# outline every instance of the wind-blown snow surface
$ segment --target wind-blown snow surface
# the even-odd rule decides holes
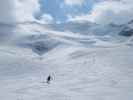
[[[133,39],[132,34],[127,36],[128,32],[132,32],[132,21],[127,31],[127,25],[118,26],[114,25],[101,26],[94,24],[90,23],[80,24],[74,24],[58,25],[51,27],[51,25],[43,25],[36,23],[20,23],[13,25],[0,24],[0,32],[1,36],[0,41],[0,100],[132,100],[133,98],[133,52]],[[46,79],[48,75],[52,75],[53,79],[50,84],[46,84]],[[119,32],[124,32],[124,35],[119,34]]]
[[[32,52],[30,49],[17,47],[7,46],[0,46],[0,99],[3,100],[132,100],[133,98],[133,58],[133,47],[126,45],[115,47],[106,48],[98,47],[94,47],[88,48],[76,46],[60,45],[43,55],[43,59],[38,59],[38,55]],[[46,77],[50,74],[54,77],[50,84],[46,84],[45,81]]]

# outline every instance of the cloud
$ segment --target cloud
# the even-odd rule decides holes
[[[38,22],[44,24],[53,23],[54,19],[53,18],[50,14],[43,14],[40,19],[39,21],[38,19]]]
[[[0,22],[5,23],[14,23],[19,22],[34,21],[42,22],[43,23],[49,23],[49,22],[51,23],[53,19],[52,16],[48,15],[50,14],[46,14],[44,13],[41,17],[40,21],[38,21],[35,17],[36,14],[41,13],[40,9],[40,5],[39,0],[0,0]]]
[[[0,0],[0,22],[4,23],[8,23],[6,22],[11,23],[13,20],[14,22],[14,17],[15,17],[13,13],[14,13],[14,1],[12,0]]]
[[[133,12],[132,14],[133,6],[133,1],[131,0],[118,0],[120,1],[116,0],[118,1],[114,0],[109,0],[107,1],[107,0],[99,3],[96,3],[91,11],[87,14],[82,15],[73,17],[70,18],[69,16],[68,20],[71,21],[81,21],[81,20],[85,21],[89,21],[101,24],[106,24],[110,23],[121,24],[127,23],[129,21],[133,19]]]
[[[85,0],[64,0],[64,3],[67,5],[73,6],[74,5],[82,5],[83,4]]]
[[[30,21],[34,21],[35,19],[34,14],[40,11],[40,7],[39,0],[15,0],[15,9],[14,9],[16,20],[19,22]]]
[[[0,0],[0,22],[7,23],[18,22],[31,21],[35,20],[34,15],[36,12],[39,12],[40,8],[39,0]]]

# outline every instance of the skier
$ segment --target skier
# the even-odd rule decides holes
[[[47,78],[47,83],[50,84],[50,82],[52,79],[53,78],[49,75]]]

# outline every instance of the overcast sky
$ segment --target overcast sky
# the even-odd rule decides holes
[[[17,22],[36,21],[40,22],[41,23],[59,23],[69,21],[89,21],[102,24],[114,23],[119,24],[127,23],[129,21],[133,19],[133,11],[132,13],[133,7],[133,0],[0,0],[0,22],[8,23]]]

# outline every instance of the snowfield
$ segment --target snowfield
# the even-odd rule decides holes
[[[52,25],[45,25],[34,22],[19,23],[15,25],[5,24],[0,23],[0,87],[0,100],[133,100],[133,34],[133,26],[133,21],[124,25],[119,25],[121,26],[111,24],[104,26],[99,25],[91,23],[71,23]],[[46,82],[46,80],[49,75],[51,75],[53,79],[48,85]]]
[[[31,49],[14,46],[0,46],[0,100],[132,100],[133,98],[133,46],[126,45],[115,47],[88,47],[64,45],[60,45],[46,53],[41,58],[37,54],[33,53]],[[49,74],[52,74],[53,79],[50,84],[46,84],[46,79]]]

